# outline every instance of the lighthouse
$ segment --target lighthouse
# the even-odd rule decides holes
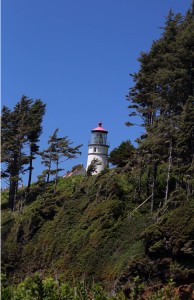
[[[99,122],[97,128],[91,130],[91,140],[89,141],[88,148],[88,157],[86,170],[94,160],[97,161],[96,170],[94,174],[98,174],[108,166],[108,150],[109,146],[107,142],[107,137],[108,131],[103,128],[101,122]]]

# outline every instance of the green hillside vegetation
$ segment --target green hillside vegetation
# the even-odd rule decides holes
[[[137,277],[147,286],[166,284],[170,278],[178,284],[185,284],[192,283],[194,278],[194,246],[194,197],[187,199],[181,196],[178,202],[176,197],[172,198],[167,206],[151,214],[149,202],[133,213],[131,213],[137,206],[134,196],[133,179],[129,173],[124,171],[111,170],[97,176],[85,177],[79,176],[60,179],[58,193],[53,195],[54,182],[49,184],[34,184],[22,208],[18,200],[18,210],[13,213],[8,209],[3,210],[2,219],[2,238],[4,242],[2,250],[3,272],[7,274],[10,283],[16,283],[27,276],[32,275],[37,271],[44,277],[49,276],[61,278],[66,282],[73,283],[83,279],[89,283],[96,282],[101,283],[107,291],[113,290],[117,292],[127,289],[128,285]],[[23,189],[20,195],[22,200]]]
[[[193,9],[188,11],[185,16],[175,15],[170,10],[160,40],[154,41],[149,52],[140,54],[140,71],[132,75],[134,83],[126,99],[130,102],[128,127],[134,125],[134,117],[140,115],[144,132],[137,140],[138,147],[134,147],[129,140],[124,141],[110,153],[109,160],[116,168],[106,169],[99,174],[91,176],[91,171],[84,176],[59,177],[63,160],[76,158],[80,153],[80,145],[72,147],[68,137],[59,137],[57,128],[48,140],[48,149],[39,151],[38,141],[42,130],[41,123],[46,107],[39,99],[34,101],[24,96],[13,110],[3,107],[2,114],[2,147],[3,177],[8,180],[9,188],[2,193],[2,263],[4,299],[153,299],[190,299],[194,282],[194,29],[194,4]],[[45,169],[35,184],[31,184],[32,164],[37,155],[41,155]],[[29,173],[28,187],[19,188],[20,179],[25,172]],[[37,119],[37,127],[29,125]],[[29,294],[21,296],[22,291]]]

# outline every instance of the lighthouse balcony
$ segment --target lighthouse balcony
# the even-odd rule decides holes
[[[106,141],[96,141],[90,140],[89,142],[88,140],[88,145],[95,146],[99,145],[102,146],[110,147],[110,143]]]

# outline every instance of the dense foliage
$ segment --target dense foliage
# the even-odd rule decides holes
[[[16,299],[55,299],[191,299],[194,279],[194,118],[194,12],[189,10],[184,17],[179,14],[175,15],[170,10],[161,38],[154,42],[149,52],[141,54],[139,60],[141,64],[139,72],[133,75],[134,85],[128,94],[131,122],[137,113],[142,119],[145,132],[137,141],[138,147],[134,148],[129,141],[124,142],[110,153],[110,161],[116,168],[106,169],[99,174],[90,176],[95,170],[97,161],[92,163],[86,176],[76,176],[61,178],[58,175],[61,158],[74,158],[79,152],[80,145],[73,148],[67,137],[59,138],[56,130],[49,140],[49,147],[40,153],[46,169],[37,183],[31,185],[30,180],[27,188],[18,189],[18,182],[26,164],[30,166],[28,170],[32,170],[32,160],[38,151],[37,141],[41,132],[41,122],[45,106],[40,102],[42,109],[36,133],[29,135],[29,112],[35,104],[24,97],[16,106],[12,112],[7,108],[3,108],[2,133],[3,160],[6,166],[3,174],[10,179],[10,189],[2,194],[2,238],[3,242],[2,253],[2,270],[6,277],[3,293]],[[187,294],[175,293],[177,286],[188,286]],[[22,152],[26,142],[30,147],[30,156]],[[94,282],[100,283],[104,289],[93,290]],[[94,290],[101,293],[99,297],[94,294]],[[82,296],[78,295],[79,291],[83,291]],[[41,275],[33,276],[38,271]]]
[[[134,178],[130,173],[121,171],[119,172],[115,169],[98,175],[89,177],[79,176],[59,179],[57,194],[53,195],[54,182],[37,184],[33,185],[25,203],[21,203],[25,189],[19,191],[21,199],[14,214],[7,209],[3,210],[2,221],[2,238],[4,242],[2,250],[2,271],[7,274],[9,282],[17,283],[20,279],[30,275],[37,271],[41,272],[43,276],[62,276],[63,280],[71,284],[76,280],[86,279],[88,283],[95,282],[101,283],[107,291],[116,293],[122,290],[127,293],[134,278],[139,277],[140,282],[147,286],[157,285],[159,289],[162,284],[166,284],[171,277],[176,284],[188,284],[193,282],[194,276],[194,264],[193,239],[194,225],[193,221],[194,209],[194,197],[187,199],[178,195],[172,196],[171,201],[165,207],[155,211],[151,214],[149,201],[136,210],[137,203],[133,186]],[[146,196],[146,184],[143,189]]]
[[[33,167],[32,162],[39,149],[38,142],[40,136],[42,132],[42,122],[43,116],[45,112],[45,106],[40,99],[33,100],[23,96],[19,102],[17,103],[12,111],[7,107],[3,105],[2,112],[2,128],[1,132],[2,152],[2,163],[3,161],[2,177],[8,179],[9,187],[9,205],[12,210],[14,209],[17,195],[19,182],[22,180],[22,174],[29,170],[28,188],[31,184],[32,173]],[[29,167],[25,169],[24,166],[29,164]],[[27,151],[23,150],[27,147]]]
[[[132,145],[130,141],[123,141],[119,146],[111,151],[109,155],[109,162],[113,165],[119,167],[124,167],[129,161],[133,159],[133,155],[135,151],[135,149],[133,145]]]
[[[41,278],[40,274],[36,273],[33,277],[27,277],[24,281],[17,285],[7,285],[5,276],[3,276],[2,281],[2,299],[13,300],[56,300],[87,300],[91,299],[96,300],[122,300],[126,299],[124,293],[120,293],[112,295],[108,295],[103,289],[100,285],[93,283],[89,287],[85,281],[79,282],[73,287],[59,279],[55,279],[52,277],[48,277],[44,279]],[[160,289],[156,292],[151,294],[149,292],[147,295],[143,293],[144,288],[138,278],[134,278],[133,285],[130,295],[131,300],[141,299],[158,300],[166,299],[175,300],[179,300],[178,294],[174,288],[174,283],[171,279],[166,287]],[[191,292],[189,291],[188,295],[190,296]]]
[[[189,10],[184,18],[181,14],[174,15],[172,11],[168,15],[162,35],[158,41],[154,41],[150,50],[148,53],[142,53],[139,59],[140,63],[140,69],[138,73],[132,75],[135,83],[134,87],[131,88],[127,98],[130,102],[129,108],[131,119],[135,115],[139,115],[143,121],[146,132],[139,140],[139,168],[147,169],[147,177],[149,184],[149,192],[153,194],[153,202],[158,198],[157,191],[157,178],[163,176],[166,183],[164,188],[163,203],[169,199],[170,192],[178,188],[186,191],[187,197],[193,193],[194,189],[194,162],[194,75],[194,11]],[[132,125],[132,122],[128,122],[127,125]]]

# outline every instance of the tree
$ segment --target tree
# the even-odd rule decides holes
[[[179,119],[179,126],[176,135],[176,158],[174,172],[177,182],[178,186],[187,189],[187,196],[194,193],[194,175],[193,177],[194,171],[194,97],[190,97],[186,103],[183,108],[182,112]]]
[[[135,148],[131,143],[130,141],[123,141],[119,146],[111,151],[109,157],[109,162],[114,165],[118,167],[124,167],[127,163],[133,156],[135,149]]]
[[[97,166],[100,165],[101,165],[101,163],[98,158],[94,158],[91,162],[87,169],[87,176],[90,176],[96,173],[97,171]]]
[[[77,158],[78,153],[80,156],[81,152],[79,150],[82,145],[74,146],[76,147],[71,147],[72,143],[68,138],[67,136],[63,137],[58,137],[58,129],[59,131],[58,127],[50,137],[48,142],[49,146],[46,150],[44,150],[40,153],[42,157],[42,164],[43,164],[48,168],[44,171],[44,175],[47,175],[47,180],[45,181],[49,182],[50,175],[54,175],[54,193],[56,192],[58,180],[58,173],[64,169],[59,167],[59,165],[63,162],[70,159]],[[54,169],[51,169],[53,165]]]
[[[9,205],[12,210],[14,210],[18,189],[18,184],[22,177],[22,175],[28,170],[23,167],[28,164],[31,159],[28,152],[26,151],[27,147],[32,141],[33,132],[34,133],[38,131],[35,125],[35,121],[32,121],[33,118],[37,117],[40,126],[41,120],[37,116],[39,112],[36,114],[32,112],[37,103],[37,101],[34,101],[25,96],[22,96],[21,100],[15,105],[12,112],[8,107],[3,106],[2,111],[2,152],[3,174],[4,177],[8,178],[9,184]],[[35,141],[38,142],[35,138],[33,144],[35,148]],[[38,101],[40,104],[40,99]],[[39,137],[40,130],[38,134]]]
[[[18,188],[18,183],[21,179],[20,175],[23,173],[24,169],[23,167],[28,161],[26,154],[23,151],[24,146],[27,141],[27,133],[29,130],[28,115],[31,102],[24,96],[15,106],[13,111],[9,110],[7,107],[3,107],[2,112],[2,161],[6,167],[5,172],[9,180],[9,205],[12,210],[14,210],[15,204]]]
[[[165,24],[161,38],[157,41],[154,41],[149,52],[147,53],[142,52],[139,58],[140,66],[140,72],[131,75],[135,83],[134,87],[131,88],[127,98],[131,102],[129,106],[130,110],[135,110],[130,114],[136,114],[140,115],[144,122],[146,128],[152,125],[155,119],[160,115],[179,114],[181,111],[181,107],[193,92],[193,44],[194,34],[192,29],[194,25],[193,15],[189,10],[184,19],[180,14],[175,15],[170,11]]]
[[[44,103],[39,99],[36,99],[34,103],[31,105],[29,115],[30,119],[31,129],[28,134],[28,139],[30,151],[29,160],[29,173],[28,184],[28,188],[30,188],[32,176],[32,172],[33,168],[32,162],[35,158],[35,154],[37,154],[39,149],[39,145],[37,143],[39,142],[39,138],[42,132],[42,123],[43,117],[45,113],[45,108],[46,104],[42,104]]]
[[[163,188],[163,200],[167,201],[171,192],[178,187],[187,188],[189,193],[193,192],[193,176],[191,171],[193,163],[193,105],[194,83],[194,12],[189,10],[184,17],[179,14],[174,15],[172,11],[169,12],[160,40],[154,41],[148,53],[141,53],[139,60],[140,64],[140,71],[131,75],[134,81],[134,85],[130,90],[127,99],[130,103],[129,107],[130,111],[130,119],[137,115],[141,117],[145,129],[145,133],[139,140],[139,146],[138,153],[144,156],[146,164],[147,193],[154,195],[157,193],[157,182],[158,168],[161,176],[166,177],[166,184]],[[183,168],[187,179],[183,179]],[[127,125],[133,125],[132,118]]]

